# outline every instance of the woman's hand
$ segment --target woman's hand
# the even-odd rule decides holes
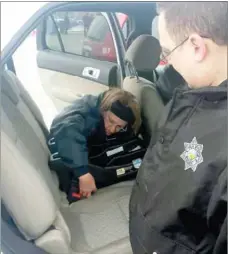
[[[79,185],[80,193],[83,197],[87,197],[87,198],[91,196],[91,193],[96,191],[97,190],[94,178],[90,173],[86,173],[88,174],[83,175],[80,177],[79,178]]]

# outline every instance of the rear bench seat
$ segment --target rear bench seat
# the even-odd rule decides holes
[[[45,137],[38,123],[31,112],[38,111],[35,107],[29,109],[25,100],[25,94],[19,81],[11,71],[3,71],[1,79],[2,88],[1,95],[1,182],[2,200],[5,206],[12,217],[18,228],[27,240],[33,240],[35,244],[49,253],[56,254],[68,254],[72,253],[79,254],[112,254],[116,253],[121,254],[128,254],[132,253],[129,240],[128,227],[128,207],[129,199],[132,187],[132,181],[125,182],[118,184],[99,190],[91,198],[77,202],[69,206],[66,201],[66,197],[60,191],[58,187],[58,181],[55,175],[49,170],[48,163],[49,152],[45,142]]]

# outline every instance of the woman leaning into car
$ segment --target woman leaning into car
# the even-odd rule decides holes
[[[101,142],[106,139],[106,137],[115,133],[131,129],[135,133],[137,133],[141,124],[140,108],[134,96],[130,93],[121,89],[115,88],[116,89],[111,89],[99,95],[100,96],[87,95],[76,101],[70,106],[66,108],[53,120],[50,131],[49,146],[52,154],[50,162],[50,167],[57,172],[60,183],[60,189],[66,193],[69,191],[71,180],[70,174],[73,174],[79,181],[80,194],[85,197],[89,197],[97,188],[96,183],[104,181],[104,176],[101,174],[93,171],[88,165],[88,140],[98,140]]]

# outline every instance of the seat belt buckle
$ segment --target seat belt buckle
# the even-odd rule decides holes
[[[76,192],[72,192],[72,197],[77,199],[81,199],[81,194]]]
[[[70,204],[79,200],[81,200],[82,197],[80,193],[79,182],[78,180],[74,179],[73,179],[71,183],[71,185],[68,195],[68,200]]]

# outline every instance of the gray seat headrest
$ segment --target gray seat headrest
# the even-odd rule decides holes
[[[159,41],[154,37],[150,35],[141,35],[135,39],[128,49],[125,56],[125,61],[129,62],[134,66],[137,71],[149,71],[153,70],[158,66],[160,59],[161,49]]]

